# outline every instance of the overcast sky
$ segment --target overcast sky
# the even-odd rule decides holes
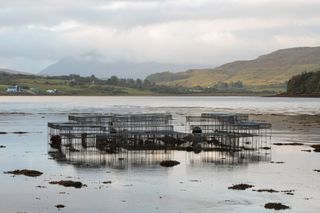
[[[55,61],[67,56],[92,55],[104,60],[153,61],[153,62],[210,64],[217,65],[237,59],[252,59],[259,55],[281,48],[300,46],[320,46],[320,0],[129,0],[125,1],[101,0],[0,0],[0,67],[33,72],[38,72]]]

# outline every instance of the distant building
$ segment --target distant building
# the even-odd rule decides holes
[[[50,94],[56,94],[57,90],[55,89],[51,90],[50,88],[50,90],[46,90],[47,93]]]
[[[21,87],[17,85],[13,86],[10,86],[6,88],[6,92],[11,93],[18,93],[22,91]]]

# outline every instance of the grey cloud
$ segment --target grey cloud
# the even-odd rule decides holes
[[[25,62],[28,69],[38,71],[40,65],[68,56],[76,56],[94,50],[105,58],[117,60],[150,61],[176,63],[190,62],[194,63],[217,64],[227,62],[231,60],[248,58],[289,45],[319,45],[320,10],[320,2],[315,0],[287,0],[279,1],[273,0],[265,1],[245,0],[241,1],[231,0],[196,0],[141,0],[137,1],[93,0],[70,0],[66,1],[60,0],[55,1],[43,0],[22,0],[16,1],[0,0],[0,56],[5,66],[16,66],[14,60],[19,58],[19,65],[28,60],[33,62]]]

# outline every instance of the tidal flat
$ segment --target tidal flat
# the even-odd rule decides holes
[[[0,134],[0,186],[0,212],[149,212],[273,212],[264,206],[269,203],[289,206],[284,212],[318,212],[320,208],[320,172],[320,153],[315,151],[311,145],[320,144],[320,99],[308,98],[272,98],[250,97],[0,97],[0,131],[7,134]],[[47,122],[64,122],[69,113],[140,113],[143,112],[170,112],[173,116],[176,130],[184,131],[184,115],[196,115],[202,112],[230,112],[249,113],[252,120],[264,120],[272,124],[271,155],[266,159],[232,159],[228,160],[230,156],[219,153],[206,153],[202,152],[198,154],[175,151],[168,153],[140,153],[130,156],[118,156],[100,157],[82,162],[58,161],[48,154],[48,145]],[[37,177],[9,174],[4,172],[24,169],[34,170],[44,173]],[[164,159],[177,160],[180,164],[169,168],[160,166],[159,162]],[[49,182],[73,181],[82,187],[67,187]],[[245,184],[251,186],[243,190],[228,189],[238,184]],[[295,143],[300,145],[275,145],[280,143],[285,144]]]

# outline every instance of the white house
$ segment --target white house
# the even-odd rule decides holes
[[[49,94],[56,94],[57,90],[55,89],[51,90],[53,89],[50,89],[45,91]]]
[[[17,93],[21,92],[21,87],[17,85],[13,86],[10,86],[6,88],[6,92],[11,93]]]

